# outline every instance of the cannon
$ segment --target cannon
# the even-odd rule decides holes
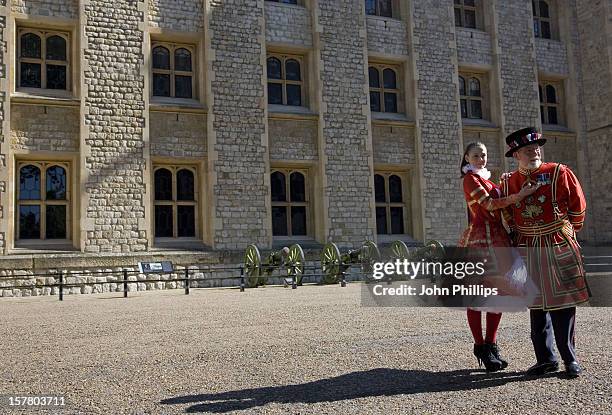
[[[292,286],[301,285],[304,272],[304,268],[305,262],[303,250],[297,243],[289,247],[284,247],[280,250],[276,251],[271,251],[263,262],[259,249],[254,245],[249,245],[245,251],[244,262],[244,272],[246,276],[245,285],[249,288],[253,288],[265,285],[266,281],[273,273],[275,269],[285,268],[287,272],[287,277],[291,280]]]
[[[425,261],[430,262],[439,261],[444,258],[444,246],[439,241],[431,240],[423,244],[423,246],[410,248],[402,241],[398,240],[393,242],[391,246],[392,258],[393,261],[399,260],[401,261],[406,260],[412,262]],[[433,275],[429,277],[433,279]]]
[[[354,265],[359,265],[363,273],[371,275],[373,268],[373,263],[381,261],[381,254],[376,244],[371,241],[367,241],[358,249],[353,249],[341,254],[336,244],[332,242],[326,244],[321,254],[321,267],[323,274],[322,282],[325,284],[331,284],[340,282],[343,287],[346,285],[346,275],[349,268]]]

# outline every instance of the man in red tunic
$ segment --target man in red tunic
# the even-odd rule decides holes
[[[537,361],[527,372],[528,375],[541,375],[558,370],[558,362],[553,350],[553,336],[569,377],[578,377],[582,370],[576,358],[574,336],[576,305],[588,302],[588,292],[580,249],[575,234],[582,228],[585,216],[586,204],[582,189],[574,173],[565,165],[554,163],[542,163],[540,147],[546,142],[533,126],[513,132],[505,139],[509,147],[505,157],[514,157],[518,162],[520,168],[502,183],[502,191],[504,195],[516,194],[526,183],[539,184],[538,190],[532,195],[504,209],[504,217],[515,236],[515,242],[527,262],[530,275],[540,292],[530,311],[532,341]]]

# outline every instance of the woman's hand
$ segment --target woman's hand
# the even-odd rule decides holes
[[[536,192],[539,188],[541,184],[539,183],[535,184],[531,182],[527,182],[521,189],[517,196],[519,196],[521,200],[530,195]]]
[[[508,180],[511,177],[512,173],[510,172],[505,172],[501,174],[500,179],[502,181]]]

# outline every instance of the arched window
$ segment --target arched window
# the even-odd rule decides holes
[[[34,240],[69,239],[69,217],[70,197],[68,178],[68,163],[30,162],[20,162],[19,167],[17,207],[18,215],[18,229],[17,240]]]
[[[459,83],[460,105],[462,118],[481,119],[483,118],[483,99],[481,85],[482,80],[480,75],[470,74],[461,74],[458,79]]]
[[[268,89],[268,103],[275,105],[302,106],[303,100],[303,83],[301,61],[301,57],[282,55],[274,55],[268,57],[267,61]]]
[[[399,174],[393,173],[378,173],[374,176],[376,211],[376,217],[377,233],[382,235],[387,234],[404,234],[407,210],[404,198],[403,181]]]
[[[153,96],[181,98],[189,99],[194,98],[195,81],[194,72],[193,53],[195,49],[194,46],[169,43],[165,43],[155,42],[152,49],[153,73]]]
[[[542,38],[551,39],[551,32],[552,34],[551,25],[551,15],[549,6],[547,2],[542,0],[541,1],[533,0],[532,3],[533,14],[534,30],[534,36]]]
[[[474,28],[473,29],[477,28],[477,14],[479,10],[476,3],[477,0],[454,0],[454,7],[455,25],[458,27]]]
[[[372,112],[382,112],[395,113],[399,112],[398,103],[399,90],[397,78],[397,68],[392,68],[385,65],[380,65],[376,64],[368,67],[370,91],[370,107]],[[382,77],[382,88],[380,81]]]
[[[18,64],[18,87],[23,88],[35,88],[68,90],[69,61],[68,46],[69,37],[68,33],[58,32],[51,32],[29,29],[19,29]]]
[[[365,9],[367,15],[372,15],[386,17],[393,17],[393,13],[392,0],[365,0]]]
[[[306,173],[302,171],[283,169],[277,169],[271,173],[272,219],[273,236],[304,236],[308,234],[309,212],[309,200],[307,192]]]
[[[553,124],[551,125],[559,124],[559,115],[560,105],[558,98],[557,88],[561,88],[548,83],[541,83],[538,88],[539,92],[541,120],[542,124]]]
[[[156,238],[178,238],[187,237],[192,238],[197,236],[197,210],[198,200],[196,167],[191,166],[155,166],[154,171],[155,207],[154,226]]]

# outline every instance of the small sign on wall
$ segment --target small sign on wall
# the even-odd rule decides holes
[[[152,273],[168,273],[173,272],[173,267],[171,261],[163,261],[159,262],[139,262],[138,264],[140,272],[145,274]]]

